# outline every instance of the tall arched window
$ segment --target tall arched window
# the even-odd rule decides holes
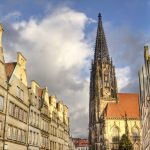
[[[112,142],[115,143],[119,142],[119,128],[118,127],[114,127],[112,130]]]
[[[133,127],[132,130],[133,141],[134,140],[138,140],[140,136],[139,129],[137,127]]]

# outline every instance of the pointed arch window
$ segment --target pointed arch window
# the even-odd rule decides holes
[[[118,143],[120,138],[119,135],[119,128],[118,127],[114,127],[112,130],[112,142],[114,143]]]
[[[132,130],[132,134],[133,140],[138,140],[140,137],[139,129],[137,127],[133,127]]]

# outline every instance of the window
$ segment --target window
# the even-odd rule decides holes
[[[28,112],[24,111],[24,115],[23,120],[26,124],[27,121],[27,113]]]
[[[18,141],[21,141],[21,131],[22,130],[18,129]]]
[[[137,127],[134,127],[132,130],[133,141],[134,140],[135,140],[139,139],[140,133],[139,135],[139,131]]]
[[[16,92],[16,96],[22,100],[24,99],[24,91],[20,88],[17,86]]]
[[[13,128],[13,139],[16,140],[17,140],[17,129],[15,128]]]
[[[39,133],[37,133],[37,136],[36,145],[38,145]]]
[[[29,136],[29,142],[31,145],[32,139],[32,131],[30,131]]]
[[[23,101],[24,97],[24,91],[22,90],[20,90],[20,97]]]
[[[10,102],[9,105],[9,115],[13,116],[14,114],[14,104]]]
[[[112,130],[112,142],[114,143],[118,143],[119,141],[119,129],[116,127],[115,126]]]
[[[0,130],[2,130],[2,121],[0,121]]]
[[[0,96],[0,111],[3,111],[4,99],[4,97]]]
[[[22,121],[23,119],[23,111],[20,107],[19,112],[19,120]]]
[[[20,95],[19,92],[20,94],[20,89],[17,85],[16,94],[16,95],[19,99]]]
[[[26,138],[25,131],[22,130],[22,142],[25,143]]]
[[[8,126],[8,130],[7,135],[8,139],[11,139],[11,128],[12,127]]]
[[[15,106],[15,112],[14,117],[18,118],[19,110],[18,106]]]

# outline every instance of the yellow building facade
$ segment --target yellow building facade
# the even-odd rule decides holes
[[[139,106],[138,93],[118,93],[116,76],[115,71],[115,67],[112,60],[109,55],[107,44],[102,23],[102,17],[100,13],[99,15],[98,26],[97,31],[95,48],[94,57],[91,64],[90,89],[89,112],[89,144],[90,150],[107,150],[105,149],[114,150],[118,150],[119,142],[123,134],[127,135],[131,141],[135,150],[139,150],[141,145],[140,139],[141,135],[140,117]]]

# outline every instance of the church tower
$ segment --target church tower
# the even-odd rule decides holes
[[[102,22],[102,17],[100,13],[98,16],[98,24],[97,31],[95,48],[94,57],[91,64],[90,85],[90,89],[89,110],[89,140],[90,146],[91,144],[90,150],[99,150],[103,149],[104,143],[104,137],[103,137],[105,133],[104,128],[105,125],[103,120],[104,118],[104,111],[106,107],[108,102],[116,102],[117,100],[117,85],[115,73],[115,68],[113,64],[112,59],[110,58],[106,40]]]

